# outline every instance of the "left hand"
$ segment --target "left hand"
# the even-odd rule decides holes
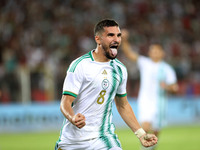
[[[141,144],[145,147],[150,147],[156,144],[157,144],[158,138],[153,134],[147,134],[143,135],[140,139]]]

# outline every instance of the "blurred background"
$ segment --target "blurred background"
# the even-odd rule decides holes
[[[119,23],[120,27],[128,29],[130,33],[130,41],[134,49],[143,55],[147,55],[148,46],[150,42],[159,40],[163,45],[167,54],[166,61],[172,65],[176,72],[180,89],[176,95],[169,95],[169,106],[168,119],[170,124],[199,124],[200,120],[200,0],[92,0],[22,0],[1,0],[0,3],[0,133],[22,131],[55,130],[60,129],[63,117],[59,110],[59,103],[62,93],[62,88],[67,69],[72,60],[97,47],[94,40],[93,29],[95,24],[102,19],[107,18],[115,19]],[[136,65],[127,61],[123,54],[119,52],[118,59],[122,61],[127,67],[129,74],[127,89],[128,91],[129,100],[133,105],[137,116],[137,97],[139,86],[139,74]],[[116,120],[117,126],[124,126],[122,122]]]

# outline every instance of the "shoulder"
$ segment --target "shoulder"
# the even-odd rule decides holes
[[[173,67],[168,63],[164,61],[162,63],[162,67],[161,65],[162,69],[164,69],[166,72],[171,73],[175,73],[175,71]]]
[[[140,68],[145,68],[151,64],[153,64],[150,62],[152,62],[150,58],[145,56],[141,56],[141,55],[138,57],[137,64],[140,70]]]
[[[168,63],[164,61],[163,60],[162,65],[167,69],[173,70],[173,67]]]
[[[115,64],[123,70],[126,70],[127,72],[127,69],[125,65],[120,61],[116,58],[113,60]]]
[[[148,57],[139,55],[141,56],[138,57],[138,62],[150,62],[152,60]]]
[[[116,69],[119,71],[117,71],[120,75],[121,76],[124,78],[127,78],[128,73],[127,70],[126,66],[120,61],[119,60],[115,58],[113,61],[115,65],[116,67],[117,65]]]
[[[68,70],[69,72],[73,72],[78,68],[79,68],[85,63],[93,59],[91,56],[91,52],[89,52],[79,57],[73,61],[72,62],[69,67]]]

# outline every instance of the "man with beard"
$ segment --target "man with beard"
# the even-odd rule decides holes
[[[65,118],[60,137],[56,145],[56,150],[87,150],[91,149],[100,150],[122,150],[121,145],[116,134],[114,132],[115,128],[112,122],[112,106],[114,98],[119,113],[123,119],[140,140],[143,145],[147,147],[151,146],[157,143],[157,136],[150,134],[146,134],[137,121],[133,111],[127,100],[126,88],[127,76],[127,71],[125,66],[120,61],[116,59],[118,48],[121,42],[121,32],[117,23],[113,20],[105,19],[96,24],[94,31],[95,35],[95,40],[97,44],[97,48],[78,58],[72,62],[68,69],[63,88],[63,95],[61,101],[60,108]]]

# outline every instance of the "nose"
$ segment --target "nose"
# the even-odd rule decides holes
[[[114,41],[120,43],[121,41],[121,36],[116,36],[118,35],[114,36]]]

